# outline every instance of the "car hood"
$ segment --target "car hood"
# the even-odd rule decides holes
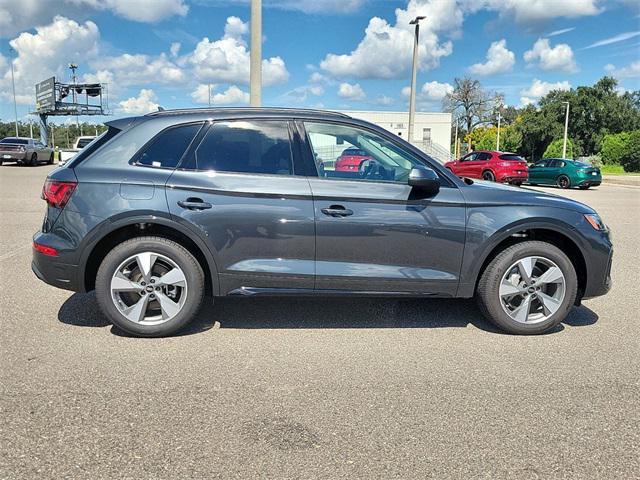
[[[477,180],[469,181],[468,178],[465,182],[465,187],[461,190],[464,197],[468,204],[472,204],[498,206],[541,206],[559,208],[575,211],[581,213],[596,213],[592,208],[582,203],[554,194],[539,191],[524,187],[518,187],[491,182]]]

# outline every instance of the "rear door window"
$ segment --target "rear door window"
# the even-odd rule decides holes
[[[483,161],[490,160],[492,155],[486,152],[479,152],[476,158],[477,161]]]
[[[293,175],[293,165],[291,144],[288,121],[278,120],[238,120],[218,122],[211,125],[204,138],[195,151],[195,164],[197,170],[210,170],[223,172],[280,175]]]
[[[182,157],[197,133],[202,126],[202,123],[189,124],[181,125],[169,128],[160,133],[138,153],[135,159],[135,163],[139,165],[164,168],[175,168],[179,163]]]

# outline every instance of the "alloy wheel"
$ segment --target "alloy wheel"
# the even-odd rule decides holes
[[[115,271],[110,282],[111,298],[119,312],[130,321],[138,324],[149,325],[156,325],[164,323],[175,317],[182,309],[186,300],[188,287],[186,277],[181,268],[171,259],[161,254],[147,251],[135,254],[123,261]]]
[[[556,313],[564,301],[566,290],[566,281],[563,272],[552,260],[539,256],[530,256],[521,259],[514,263],[506,272],[501,281],[499,289],[500,302],[504,311],[515,321],[525,324],[533,324],[543,322]]]

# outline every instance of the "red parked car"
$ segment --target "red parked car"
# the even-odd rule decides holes
[[[358,171],[362,163],[368,160],[374,159],[363,150],[356,148],[348,148],[342,152],[342,153],[336,160],[335,171],[347,172],[352,171]]]
[[[466,155],[458,160],[452,161],[445,163],[445,167],[449,169],[458,176],[519,185],[528,180],[528,169],[526,161],[521,157],[516,154],[496,151],[476,151]]]

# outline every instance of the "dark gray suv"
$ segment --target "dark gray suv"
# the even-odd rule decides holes
[[[108,122],[109,129],[64,166],[51,172],[42,191],[48,206],[42,228],[34,237],[33,270],[40,279],[57,287],[83,292],[94,290],[103,312],[119,328],[142,337],[173,334],[194,317],[205,295],[334,295],[477,298],[482,313],[502,329],[516,334],[538,334],[555,327],[581,299],[604,294],[609,290],[612,246],[607,228],[592,208],[561,197],[492,183],[459,179],[421,151],[375,125],[337,113],[303,110],[246,108],[166,111]],[[335,170],[335,161],[347,147],[362,150],[371,158],[352,171]]]

